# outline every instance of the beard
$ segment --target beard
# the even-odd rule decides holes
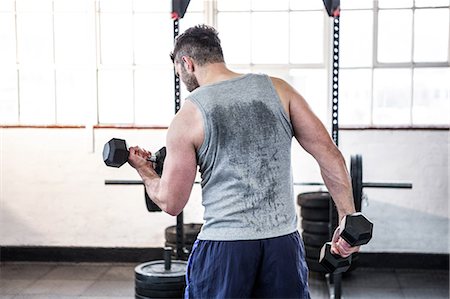
[[[191,92],[197,88],[199,87],[199,85],[198,81],[195,76],[196,75],[190,74],[188,74],[185,68],[182,65],[181,69],[181,73],[180,76],[188,91]]]

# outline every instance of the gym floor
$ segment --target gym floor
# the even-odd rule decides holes
[[[80,298],[89,299],[113,299],[134,298],[134,268],[137,264],[105,264],[79,263],[75,264],[67,263],[31,263],[7,262],[0,265],[0,299],[20,298],[29,299],[57,298],[62,299]],[[373,298],[393,299],[408,298],[445,299],[449,298],[449,272],[444,270],[405,270],[358,268],[349,275],[343,278],[342,289],[343,294],[342,298],[356,298],[360,299]],[[322,299],[329,298],[327,284],[325,279],[316,274],[311,274],[310,280],[311,299]]]

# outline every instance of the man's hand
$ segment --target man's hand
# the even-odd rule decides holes
[[[154,172],[153,163],[147,160],[151,157],[151,152],[148,151],[144,149],[139,148],[138,146],[133,146],[135,147],[130,147],[129,152],[128,163],[134,168],[139,171],[140,170],[146,169],[151,170]]]
[[[361,246],[357,246],[351,247],[351,245],[341,237],[340,236],[341,230],[340,232],[340,227],[338,226],[335,231],[333,235],[331,249],[331,253],[339,255],[345,258],[356,252],[358,252]]]

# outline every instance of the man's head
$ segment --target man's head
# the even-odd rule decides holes
[[[177,38],[175,42],[174,49],[170,56],[179,75],[189,91],[196,89],[199,85],[194,73],[196,65],[200,67],[213,63],[223,63],[224,61],[223,54],[218,33],[214,28],[206,25],[198,25],[188,29]]]
[[[181,63],[181,57],[186,56],[190,57],[195,61],[197,65],[202,66],[209,63],[217,63],[224,62],[223,54],[218,33],[214,28],[206,25],[198,25],[188,29],[176,38],[173,52],[171,54],[171,58],[174,63]]]

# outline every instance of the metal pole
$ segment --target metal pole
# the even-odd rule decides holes
[[[334,142],[338,147],[339,143],[339,134],[338,111],[339,87],[339,42],[340,16],[339,18],[340,10],[335,10],[333,17],[333,48],[332,56],[333,54],[332,75],[332,137]],[[330,205],[330,224],[329,236],[331,240],[334,231],[339,224],[338,213],[334,203]],[[342,276],[339,272],[339,274],[332,274],[332,282],[334,286],[334,299],[341,299],[341,282]]]
[[[184,259],[184,228],[183,211],[177,216],[176,227],[176,255],[177,259]],[[174,95],[175,115],[180,109],[180,95],[181,97],[180,88],[180,80],[174,67]],[[173,35],[175,40],[179,33],[179,19],[174,17],[173,26]]]

